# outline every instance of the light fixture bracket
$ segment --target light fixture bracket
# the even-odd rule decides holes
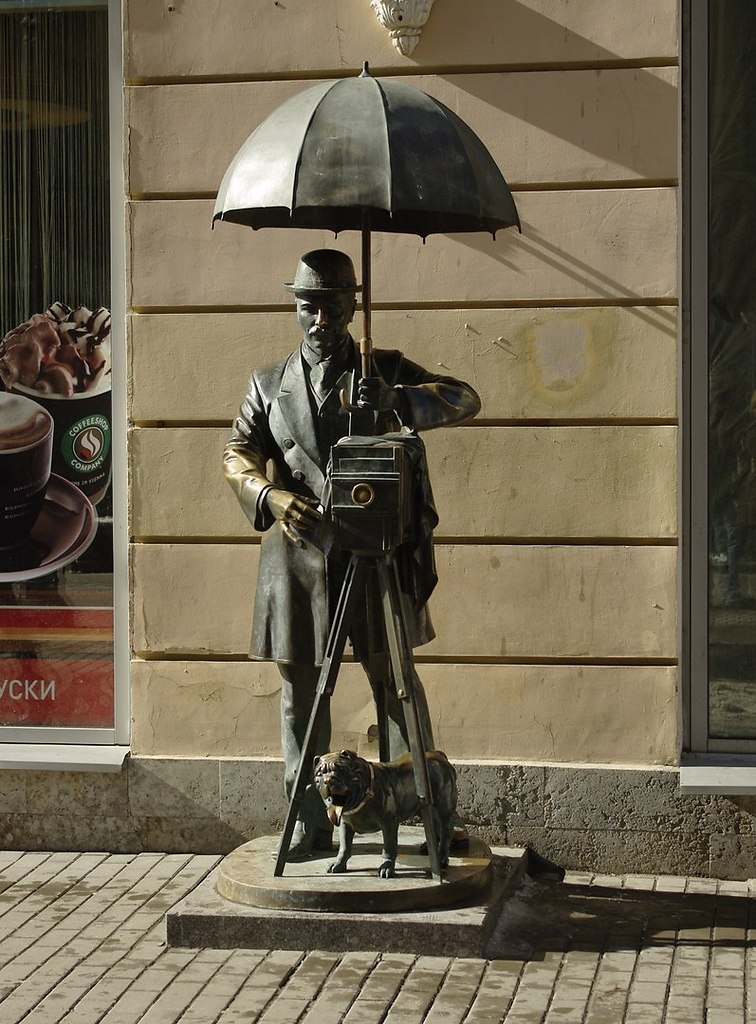
[[[422,28],[428,20],[434,0],[369,0],[381,25],[389,31],[394,47],[405,56],[410,56],[419,42]]]

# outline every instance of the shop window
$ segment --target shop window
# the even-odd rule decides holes
[[[0,743],[35,742],[114,744],[117,734],[114,659],[114,557],[112,396],[114,387],[111,270],[109,5],[78,3],[0,2],[0,475]]]
[[[756,753],[756,244],[756,6],[749,0],[694,0],[686,5],[684,27],[686,80],[684,118],[683,322],[686,326],[684,417],[686,487],[683,522],[685,593],[684,669],[689,679],[689,747],[696,752]]]

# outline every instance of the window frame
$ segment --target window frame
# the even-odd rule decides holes
[[[709,733],[708,595],[709,591],[708,530],[708,339],[709,101],[708,76],[709,54],[709,0],[683,0],[681,5],[680,38],[681,79],[680,84],[680,142],[681,194],[679,236],[680,297],[681,301],[679,398],[680,408],[680,485],[679,504],[680,557],[679,568],[680,618],[679,630],[682,715],[681,792],[693,794],[756,794],[756,740],[712,738]]]

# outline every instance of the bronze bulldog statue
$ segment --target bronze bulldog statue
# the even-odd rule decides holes
[[[331,873],[344,873],[351,854],[354,834],[381,831],[383,835],[382,862],[378,870],[379,877],[389,878],[395,875],[399,825],[419,813],[420,806],[415,786],[411,754],[406,754],[388,763],[370,763],[352,750],[324,754],[314,760],[314,783],[326,806],[329,819],[339,830],[339,846],[337,858],[326,869]],[[427,765],[434,805],[434,817],[441,865],[447,866],[457,801],[456,773],[443,751],[426,752]]]

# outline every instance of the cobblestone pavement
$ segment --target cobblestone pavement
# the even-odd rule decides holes
[[[165,947],[163,918],[167,909],[193,889],[219,859],[205,856],[149,854],[129,855],[0,852],[0,1021],[4,1024],[174,1024],[473,1024],[573,1024],[739,1024],[756,1020],[752,997],[756,975],[756,911],[751,911],[754,883],[643,876],[615,877],[570,873],[563,883],[528,880],[508,902],[494,937],[495,958],[491,961],[363,952],[179,949]]]

